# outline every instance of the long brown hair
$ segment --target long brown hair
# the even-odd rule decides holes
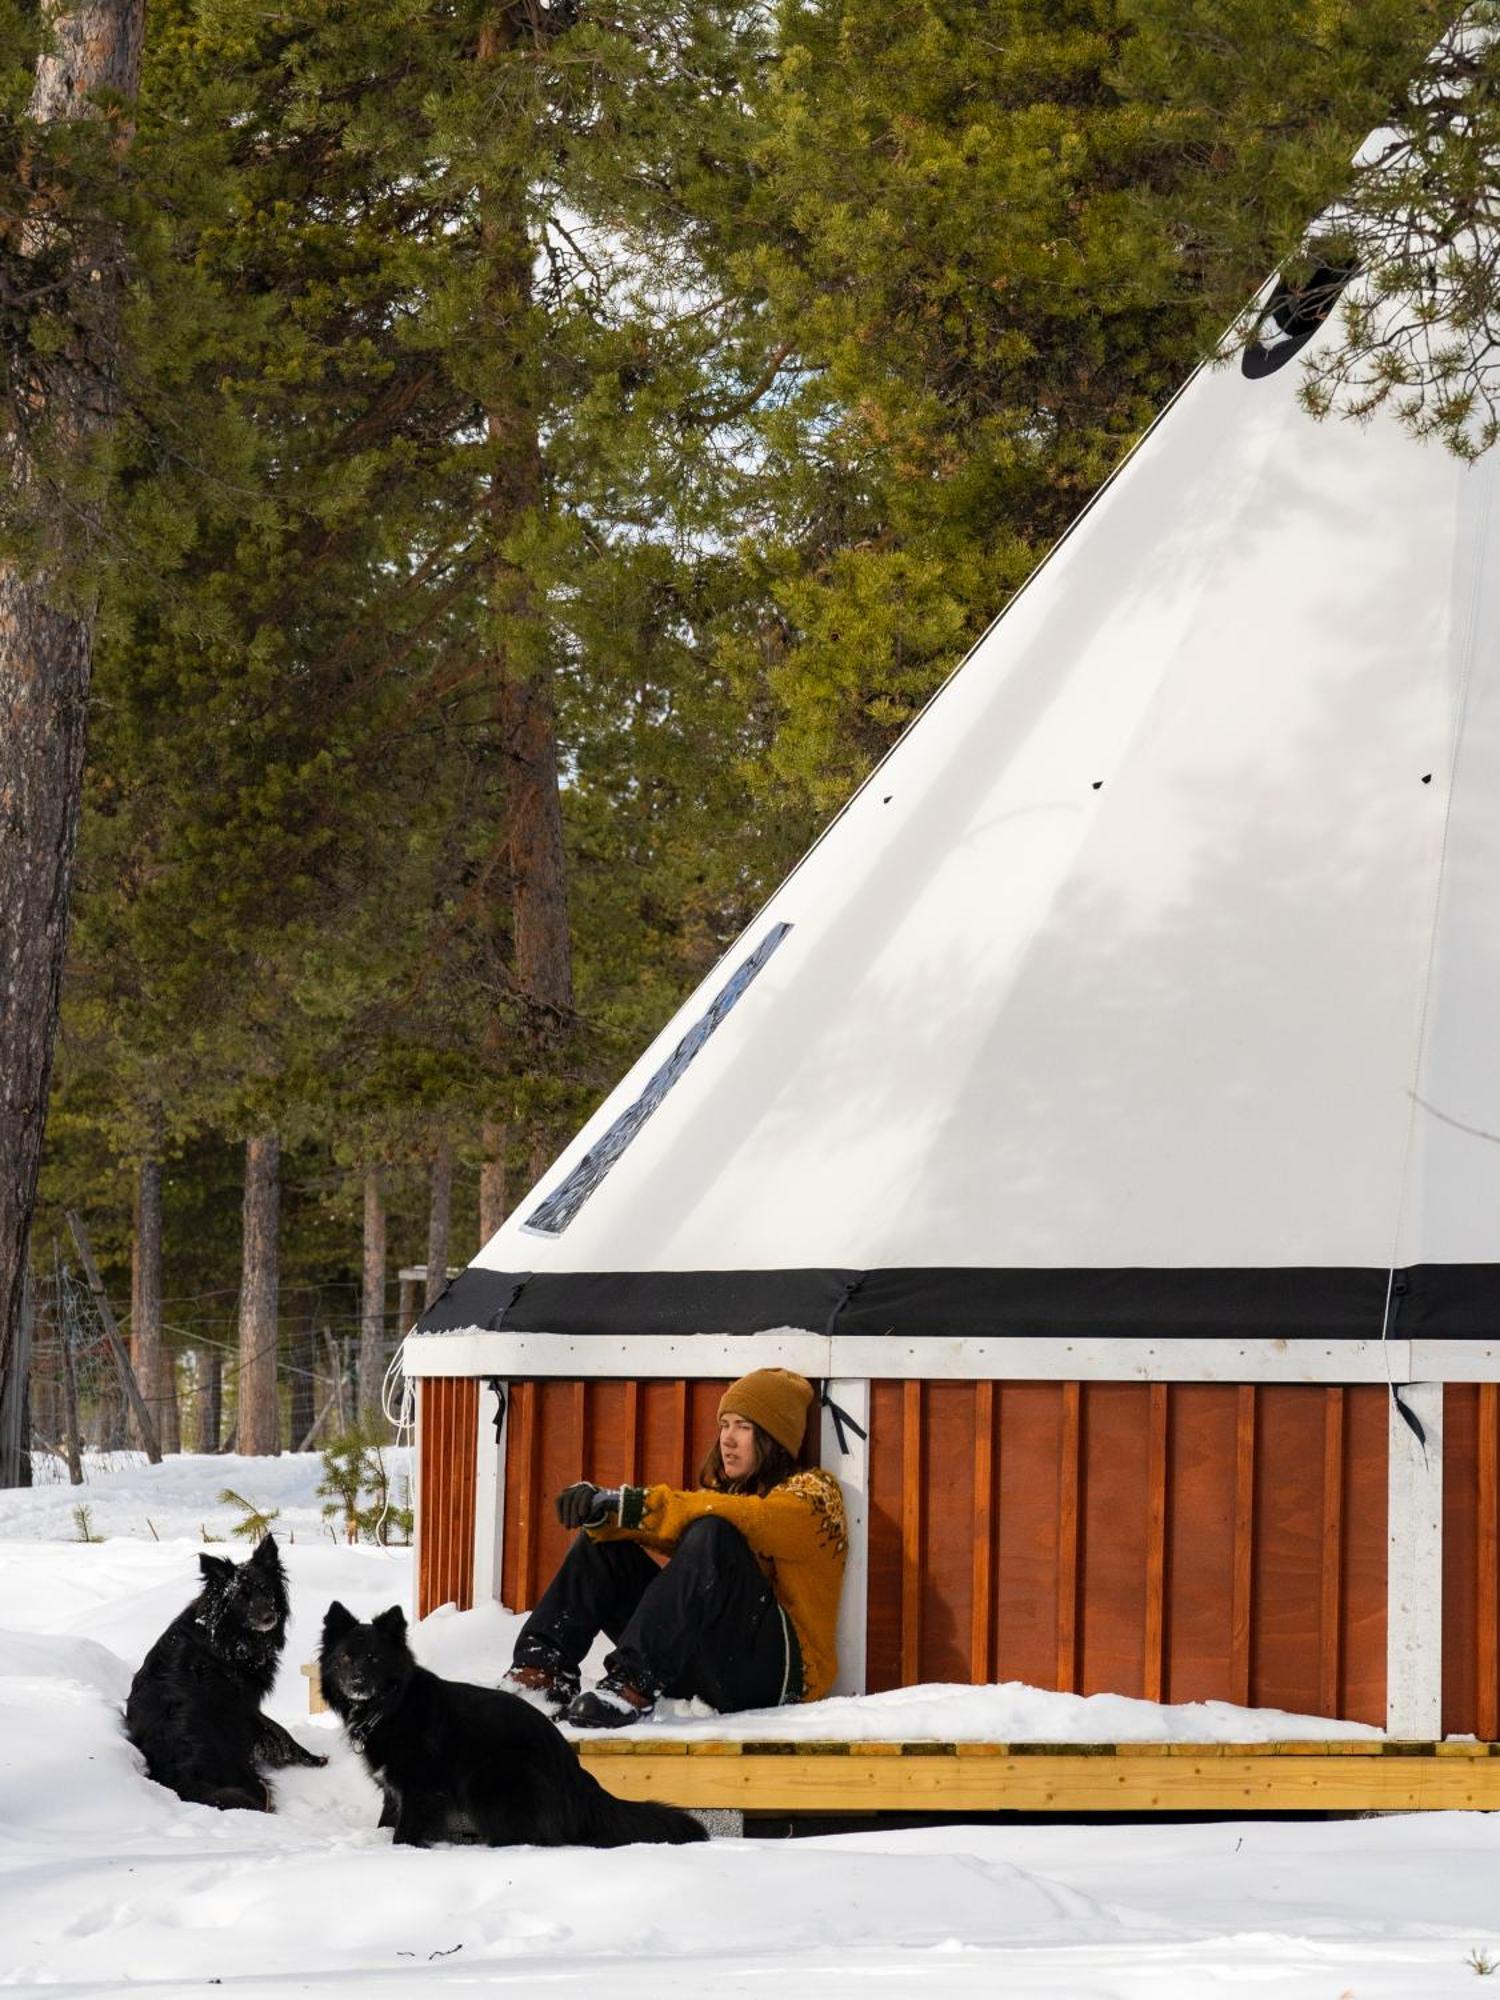
[[[755,1463],[750,1473],[733,1481],[725,1474],[717,1435],[699,1469],[698,1483],[701,1488],[732,1494],[746,1493],[763,1496],[793,1473],[797,1467],[797,1459],[757,1424],[752,1424],[756,1453]]]

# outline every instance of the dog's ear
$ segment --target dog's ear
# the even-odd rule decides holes
[[[231,1561],[200,1551],[198,1558],[201,1573],[205,1583],[223,1585],[233,1576],[235,1566]]]
[[[403,1609],[398,1605],[394,1605],[374,1618],[372,1622],[375,1629],[384,1636],[395,1641],[405,1641],[407,1627]]]
[[[254,1551],[251,1561],[265,1567],[280,1568],[279,1552],[273,1534],[267,1531]]]
[[[336,1643],[344,1634],[355,1627],[359,1622],[341,1602],[336,1600],[331,1602],[325,1615],[322,1632],[323,1644],[328,1645]]]

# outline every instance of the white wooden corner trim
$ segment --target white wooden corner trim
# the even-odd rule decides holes
[[[491,1380],[482,1381],[476,1405],[474,1555],[473,1553],[472,1600],[476,1607],[499,1601],[503,1549],[503,1495],[508,1422],[503,1422],[497,1439],[495,1417],[506,1402],[499,1400]],[[508,1385],[498,1384],[500,1399],[508,1399]]]
[[[1418,1440],[1392,1396],[1388,1409],[1387,1733],[1403,1740],[1435,1740],[1442,1736],[1442,1617],[1443,1383],[1422,1381],[1401,1388],[1401,1401],[1421,1425],[1426,1441]]]
[[[826,1406],[821,1412],[820,1457],[822,1465],[837,1477],[844,1497],[849,1543],[837,1621],[837,1670],[832,1693],[862,1695],[866,1689],[866,1651],[868,1584],[869,1443],[845,1421],[847,1451],[841,1451],[837,1420]],[[868,1380],[835,1377],[826,1382],[826,1394],[851,1423],[856,1423],[868,1434],[870,1427],[870,1386]]]

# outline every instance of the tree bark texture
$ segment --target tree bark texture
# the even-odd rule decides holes
[[[506,1152],[509,1128],[501,1121],[485,1119],[482,1126],[482,1161],[479,1183],[479,1234],[481,1245],[486,1244],[500,1227],[506,1217]]]
[[[380,1168],[368,1167],[365,1174],[364,1185],[361,1330],[358,1367],[358,1402],[361,1421],[377,1425],[381,1420],[381,1395],[386,1359],[385,1299],[386,1277],[386,1216]]]
[[[242,1218],[243,1238],[239,1328],[239,1375],[237,1409],[237,1450],[245,1455],[279,1455],[281,1448],[277,1379],[279,1246],[279,1136],[274,1132],[257,1135],[247,1140]]]
[[[0,562],[0,1376],[4,1375],[20,1324],[22,1289],[52,1067],[83,770],[93,634],[93,610],[65,603],[57,578],[41,567]],[[102,90],[133,98],[138,88],[145,0],[52,0],[42,9],[54,46],[39,60],[28,110],[31,119],[49,125],[93,115],[94,96]],[[109,425],[112,414],[109,287],[95,301],[92,336],[53,360],[28,416],[71,444],[84,447]],[[48,509],[23,446],[7,440],[11,488],[24,505]],[[22,251],[45,248],[48,230],[43,191],[23,191]],[[77,230],[73,274],[81,291],[107,249],[94,230]],[[87,546],[100,530],[98,508],[73,506],[66,531]]]
[[[29,1487],[32,1483],[31,1444],[31,1376],[34,1324],[34,1305],[31,1286],[26,1285],[22,1315],[10,1366],[0,1378],[0,1488]]]
[[[497,718],[504,770],[503,836],[510,887],[514,985],[526,1038],[533,1048],[544,1048],[557,1038],[573,1013],[570,939],[557,735],[550,672],[532,665],[519,669],[503,645],[495,663]],[[523,190],[517,180],[481,188],[481,232],[489,270],[488,303],[499,342],[511,328],[519,362],[528,339],[534,253],[527,231]],[[498,538],[542,504],[542,460],[537,411],[521,393],[486,403],[486,430],[494,459],[489,502]],[[544,30],[540,9],[502,4],[481,27],[477,59],[491,62]],[[519,627],[541,617],[529,578],[498,558],[491,592],[496,609],[512,613]]]
[[[222,1414],[222,1355],[217,1347],[199,1349],[198,1363],[197,1451],[205,1455],[212,1455],[218,1452]]]
[[[425,1292],[425,1304],[431,1305],[446,1286],[449,1245],[453,1158],[451,1144],[445,1136],[438,1141],[432,1157],[430,1171],[430,1200]]]
[[[155,1159],[144,1159],[138,1164],[132,1266],[131,1350],[134,1367],[162,1449],[173,1450],[165,1414],[165,1390],[170,1382],[162,1349],[162,1250],[161,1163]]]

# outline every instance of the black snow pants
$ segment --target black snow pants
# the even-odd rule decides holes
[[[665,1566],[658,1566],[640,1545],[626,1540],[595,1541],[581,1531],[521,1632],[514,1654],[516,1664],[562,1662],[578,1668],[601,1630],[615,1643],[606,1668],[646,1694],[700,1698],[722,1713],[800,1699],[803,1669],[795,1633],[741,1532],[721,1517],[706,1516],[690,1524]]]

